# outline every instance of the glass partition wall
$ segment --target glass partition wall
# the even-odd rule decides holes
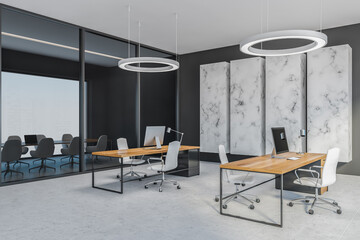
[[[3,7],[1,13],[2,46],[1,99],[1,140],[4,145],[3,151],[15,152],[5,156],[2,162],[2,181],[9,182],[65,174],[79,171],[78,158],[68,152],[72,139],[79,136],[79,51],[79,30],[75,27],[46,19],[38,16]],[[16,161],[15,147],[11,148],[10,142],[17,139],[21,141],[21,158]]]
[[[20,147],[16,144],[21,141],[21,154],[17,160],[13,153],[11,159],[1,158],[1,185],[54,177],[82,172],[91,170],[91,151],[104,150],[96,148],[98,141],[106,141],[106,150],[117,149],[117,138],[126,138],[129,147],[138,147],[142,146],[145,125],[165,125],[175,128],[176,72],[143,74],[125,71],[118,67],[118,61],[123,58],[138,56],[141,49],[141,56],[150,56],[174,58],[174,55],[148,47],[139,48],[136,44],[88,29],[34,14],[0,4],[1,10],[1,41],[0,110],[1,115],[0,122],[1,150],[13,152]],[[95,166],[98,170],[113,168],[119,165],[118,159],[96,159]],[[47,160],[39,158],[39,154],[47,152]],[[71,144],[78,147],[71,148]]]

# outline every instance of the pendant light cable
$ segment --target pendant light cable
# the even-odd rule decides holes
[[[323,0],[320,0],[320,32],[322,32],[323,26]]]
[[[267,0],[267,33],[269,30],[269,0]]]
[[[128,58],[132,57],[131,56],[130,39],[131,30],[130,32],[131,25],[130,22],[131,18],[130,20],[131,7],[129,3],[128,10]]]
[[[175,19],[176,23],[175,21],[176,25],[175,30],[176,31],[175,38],[175,43],[176,47],[175,48],[176,60],[178,60],[178,15],[179,14],[175,13]]]
[[[140,56],[141,46],[141,42],[140,44],[141,36],[140,35],[141,23],[139,19],[138,24],[138,43],[139,53],[138,55],[140,58],[141,54]]]
[[[261,4],[260,9],[260,33],[263,34],[263,0],[260,0],[260,6]],[[263,44],[261,41],[261,49],[263,49]]]

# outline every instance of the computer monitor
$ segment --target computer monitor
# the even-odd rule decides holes
[[[38,144],[37,139],[37,135],[24,135],[25,140],[25,144],[30,145],[36,145]]]
[[[155,146],[156,144],[156,148],[161,148],[161,146],[163,143],[164,136],[165,132],[165,126],[147,126],[144,140],[144,146]]]
[[[275,154],[280,154],[282,153],[289,152],[287,140],[284,127],[278,127],[274,128],[271,128],[273,137],[275,152]]]

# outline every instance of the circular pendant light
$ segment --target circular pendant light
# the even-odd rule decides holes
[[[247,38],[240,42],[240,51],[247,54],[257,56],[275,56],[292,55],[312,51],[322,47],[327,44],[327,36],[323,33],[315,31],[305,30],[286,30],[280,31],[269,32],[252,36]],[[313,41],[311,43],[300,47],[291,48],[275,50],[255,48],[254,45],[265,42],[275,40],[282,40],[285,39],[301,39]]]
[[[164,58],[152,57],[134,57],[136,58],[131,58],[123,59],[119,61],[118,66],[122,69],[129,71],[138,72],[145,72],[149,73],[160,72],[167,72],[176,70],[179,68],[179,64],[177,61],[169,59]],[[166,66],[160,67],[148,67],[134,66],[134,64],[142,64],[145,63],[149,63],[165,65]]]
[[[124,70],[135,72],[156,73],[163,72],[167,72],[177,70],[179,67],[179,62],[171,59],[166,58],[154,57],[140,57],[140,52],[141,48],[140,43],[140,29],[141,25],[139,20],[138,25],[138,35],[139,39],[138,44],[139,54],[138,52],[138,57],[130,57],[130,18],[131,8],[129,4],[128,11],[128,59],[123,59],[118,62],[118,67]],[[175,18],[176,16],[176,59],[177,57],[177,46],[178,34],[177,30],[178,24],[178,17],[176,12]],[[154,64],[165,65],[158,67],[149,66],[145,67],[140,64]]]

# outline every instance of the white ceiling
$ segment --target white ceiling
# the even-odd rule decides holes
[[[137,21],[141,20],[141,43],[169,51],[175,52],[175,13],[178,13],[179,26],[178,31],[179,38],[178,51],[181,54],[238,44],[241,39],[261,31],[261,4],[263,8],[263,27],[266,32],[266,9],[267,0],[127,0],[0,0],[0,2],[12,6],[103,32],[127,39],[127,7],[130,1],[132,8],[131,19],[131,40],[138,41]],[[320,0],[269,0],[269,15],[268,30],[299,29],[319,29],[320,21]],[[323,0],[323,28],[331,28],[351,24],[360,23],[360,0]]]

